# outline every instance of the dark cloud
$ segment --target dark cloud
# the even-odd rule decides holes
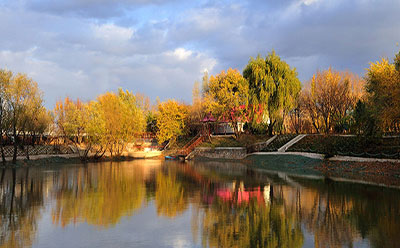
[[[332,66],[343,70],[347,69],[359,73],[363,73],[369,62],[376,60],[383,56],[391,57],[400,48],[395,46],[400,40],[400,19],[398,15],[400,11],[400,1],[336,1],[310,0],[292,1],[252,1],[239,5],[232,4],[220,8],[216,7],[191,10],[179,22],[171,32],[174,41],[189,40],[208,50],[219,59],[219,63],[225,67],[232,65],[243,69],[250,56],[263,55],[274,49],[285,59],[292,62],[298,69],[300,77],[303,81],[308,80],[314,71]]]
[[[377,60],[384,56],[391,58],[400,48],[396,45],[400,40],[400,2],[396,0],[356,0],[352,1],[338,0],[231,1],[203,1],[199,3],[171,1],[134,1],[124,0],[116,1],[96,0],[90,1],[66,0],[60,1],[40,0],[30,1],[22,0],[4,3],[0,10],[0,34],[0,68],[6,67],[15,71],[25,72],[36,80],[45,93],[47,107],[52,107],[55,101],[67,95],[89,100],[101,93],[121,87],[147,94],[154,99],[157,95],[164,99],[170,96],[190,102],[192,83],[200,79],[205,68],[213,74],[230,67],[242,70],[251,56],[265,55],[273,49],[291,65],[297,68],[301,81],[307,81],[317,69],[324,69],[330,66],[340,70],[348,69],[357,73],[363,73],[369,62]],[[139,7],[133,11],[129,9]]]

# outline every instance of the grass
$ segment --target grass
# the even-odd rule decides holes
[[[317,135],[308,135],[288,149],[288,151],[295,151],[321,153],[330,156],[336,155],[355,156],[365,157],[386,158],[400,158],[400,138],[370,138],[354,136]]]

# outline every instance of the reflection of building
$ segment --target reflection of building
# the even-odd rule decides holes
[[[249,202],[251,199],[256,198],[257,203],[264,203],[264,197],[260,187],[258,187],[250,189],[246,189],[245,190],[244,185],[242,181],[237,189],[235,183],[232,184],[233,187],[229,187],[223,188],[218,189],[216,193],[217,197],[218,197],[224,201],[236,201],[238,204],[245,203]]]

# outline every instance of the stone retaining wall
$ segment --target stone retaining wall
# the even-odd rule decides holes
[[[196,147],[193,153],[194,157],[196,158],[200,157],[214,159],[230,159],[234,160],[241,159],[245,158],[247,154],[247,151],[245,147],[219,147],[215,148],[201,147]]]

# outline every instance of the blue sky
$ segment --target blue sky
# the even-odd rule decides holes
[[[392,58],[400,49],[400,0],[263,0],[241,1],[190,1],[166,0],[0,0],[0,68],[6,68],[15,72],[23,72],[37,81],[44,93],[46,106],[52,108],[56,101],[66,96],[79,97],[84,100],[92,100],[99,94],[122,87],[131,91],[144,93],[154,99],[158,96],[162,99],[173,98],[190,102],[193,83],[201,78],[205,69],[212,75],[230,67],[242,71],[251,56],[265,55],[273,49],[292,66],[297,68],[300,80],[305,84],[315,71],[332,67],[338,70],[348,70],[363,75],[369,62],[378,60],[382,57]]]

